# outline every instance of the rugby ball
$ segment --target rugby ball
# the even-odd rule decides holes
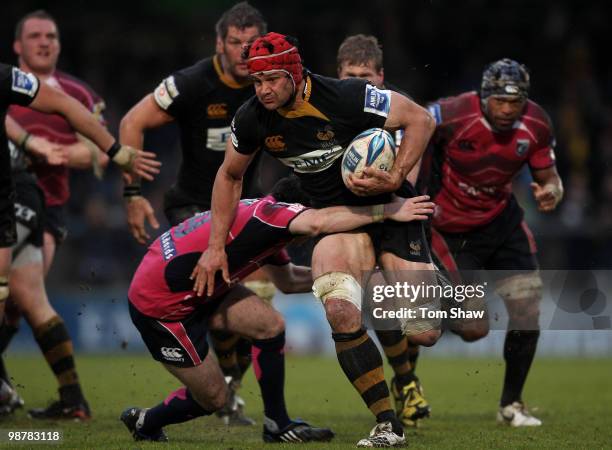
[[[343,156],[341,168],[343,182],[347,185],[349,175],[353,174],[359,177],[366,167],[371,167],[388,172],[392,167],[395,161],[396,147],[394,138],[390,133],[380,128],[372,128],[364,131],[354,138],[347,148]]]

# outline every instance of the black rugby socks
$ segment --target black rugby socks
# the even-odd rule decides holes
[[[270,419],[274,420],[280,429],[285,428],[290,422],[285,403],[284,394],[285,370],[284,350],[285,340],[285,333],[283,332],[275,337],[267,339],[254,339],[252,342],[252,357],[253,369],[259,384],[263,400],[265,416]]]
[[[538,339],[540,334],[539,330],[531,330],[525,331],[511,330],[507,332],[504,347],[504,358],[506,362],[506,367],[502,395],[500,405],[505,406],[516,401],[521,401],[521,394],[530,368],[536,352]]]
[[[171,393],[161,404],[146,411],[142,425],[137,429],[146,434],[151,434],[157,431],[166,425],[186,422],[194,418],[212,414],[200,406],[195,400],[187,388],[182,387]]]

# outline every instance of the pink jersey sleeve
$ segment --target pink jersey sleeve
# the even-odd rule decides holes
[[[290,203],[277,202],[271,195],[261,200],[253,215],[257,219],[266,224],[276,228],[288,228],[292,220],[302,212],[307,209],[304,205],[297,203],[290,204]]]

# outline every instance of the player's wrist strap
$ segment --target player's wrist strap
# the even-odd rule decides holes
[[[22,149],[26,149],[26,145],[28,141],[32,136],[29,132],[27,132],[19,139],[18,146],[22,148]]]
[[[384,220],[384,204],[379,204],[377,205],[373,205],[371,214],[374,222],[380,222]]]

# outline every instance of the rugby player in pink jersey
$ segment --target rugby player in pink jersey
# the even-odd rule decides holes
[[[126,409],[120,417],[137,440],[167,440],[162,427],[210,414],[224,405],[227,394],[227,386],[217,362],[209,355],[206,334],[209,329],[224,330],[248,337],[252,342],[253,367],[262,393],[265,415],[263,439],[268,442],[328,441],[334,436],[331,430],[312,427],[306,423],[289,419],[284,400],[284,323],[280,314],[242,285],[236,283],[262,266],[272,281],[292,276],[291,265],[282,256],[284,246],[296,238],[349,230],[387,219],[402,221],[424,220],[434,207],[427,197],[416,197],[405,201],[397,200],[390,204],[355,207],[336,206],[318,210],[305,208],[302,204],[283,202],[294,199],[300,183],[293,177],[279,182],[271,195],[262,199],[240,200],[227,240],[228,272],[217,276],[213,295],[198,296],[193,290],[192,270],[201,255],[207,249],[211,228],[211,211],[198,214],[162,234],[149,248],[134,276],[128,294],[131,317],[153,357],[186,386],[173,393],[161,404],[148,410],[134,407]],[[303,280],[298,283],[278,283],[291,286],[294,292],[308,292],[313,282]]]

